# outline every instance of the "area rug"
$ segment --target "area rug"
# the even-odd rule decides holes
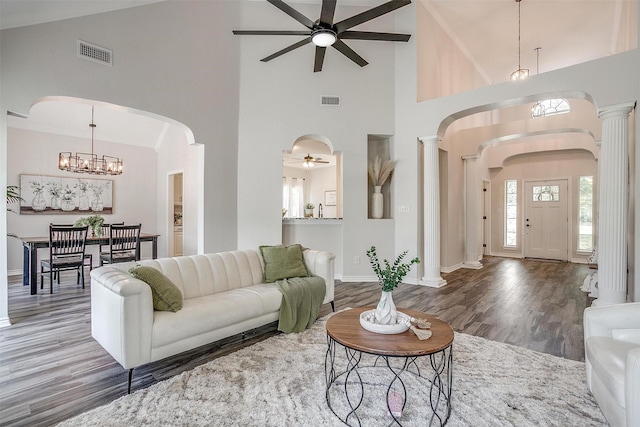
[[[328,408],[325,396],[324,361],[327,345],[324,317],[303,333],[278,335],[208,363],[63,422],[61,426],[334,426],[344,425]],[[584,363],[564,359],[456,332],[453,348],[453,377],[452,410],[447,426],[537,426],[607,426],[606,421],[586,386]],[[368,395],[363,403],[365,409],[359,418],[362,426],[390,425],[391,420],[384,401],[370,402]],[[426,425],[427,410],[413,406],[401,414],[400,423],[409,426]],[[426,393],[428,389],[408,383],[409,393]],[[378,382],[373,372],[370,377],[363,377],[365,384]]]

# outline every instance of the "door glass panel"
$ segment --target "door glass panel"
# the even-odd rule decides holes
[[[559,185],[546,185],[544,186],[533,186],[533,202],[548,202],[559,201]]]

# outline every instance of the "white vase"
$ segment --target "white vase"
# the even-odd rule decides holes
[[[377,324],[388,325],[393,325],[397,323],[397,319],[398,315],[392,296],[392,292],[382,291],[381,298],[375,310],[375,320]]]
[[[381,192],[381,186],[374,186],[374,192],[371,197],[371,217],[374,219],[379,219],[383,218],[383,212],[384,208],[383,201],[383,195]]]

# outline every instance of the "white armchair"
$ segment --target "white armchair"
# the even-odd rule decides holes
[[[640,302],[587,308],[584,313],[584,336],[587,383],[600,408],[612,427],[640,427]]]

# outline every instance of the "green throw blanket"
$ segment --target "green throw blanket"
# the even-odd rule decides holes
[[[323,302],[326,290],[325,282],[323,278],[316,276],[300,277],[279,280],[276,283],[283,296],[280,310],[278,330],[286,333],[297,332],[301,332],[312,325],[317,318],[321,306]]]

